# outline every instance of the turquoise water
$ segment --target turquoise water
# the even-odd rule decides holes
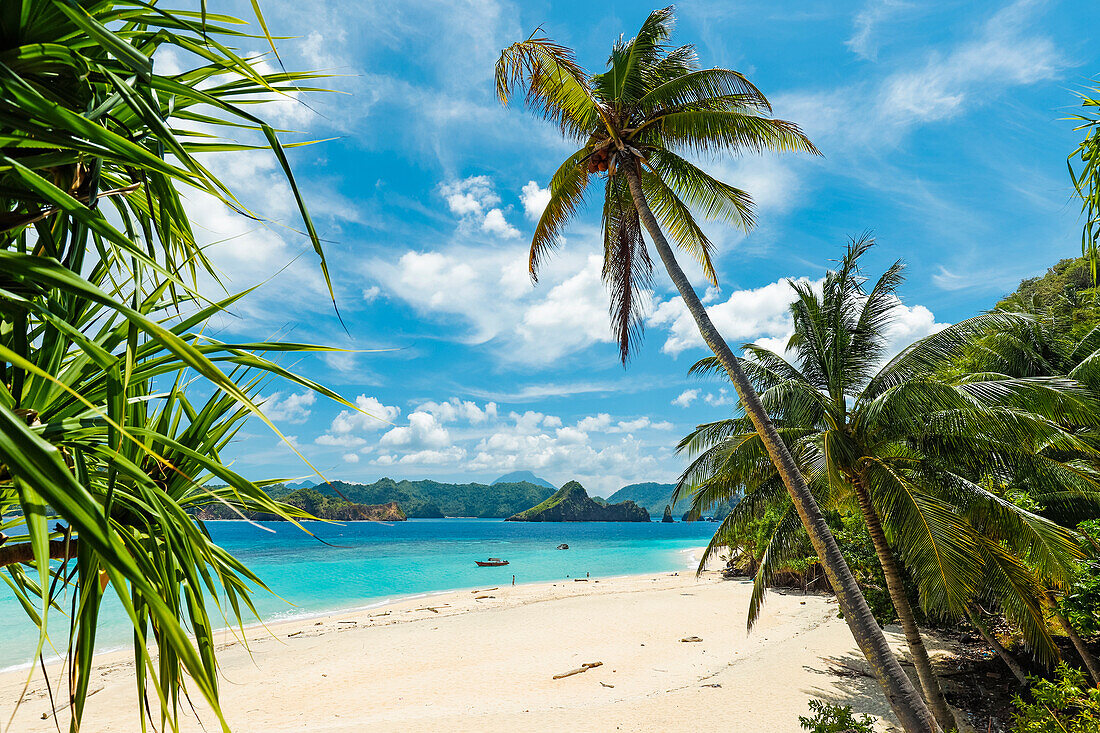
[[[710,523],[521,523],[474,519],[427,519],[388,524],[360,522],[337,525],[313,523],[308,527],[329,546],[285,523],[263,523],[270,532],[242,521],[208,522],[212,537],[257,573],[277,596],[261,592],[254,596],[263,620],[276,620],[374,604],[402,596],[509,583],[526,583],[585,576],[600,577],[651,572],[682,571],[691,563],[685,550],[705,545],[717,525]],[[29,620],[4,587],[0,586],[0,669],[28,663],[38,638]],[[114,601],[105,603],[98,638],[99,650],[128,645],[132,638],[120,606]],[[51,624],[52,642],[59,647],[65,643],[63,616]],[[479,569],[474,562],[492,556],[510,560],[510,566]],[[569,551],[556,550],[560,543],[568,543]]]

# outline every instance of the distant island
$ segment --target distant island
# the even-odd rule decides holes
[[[491,486],[503,483],[513,483],[526,482],[556,490],[557,487],[549,481],[541,477],[537,476],[531,471],[516,471],[503,475],[491,482]]]
[[[623,487],[609,496],[607,502],[612,503],[630,500],[643,507],[653,516],[663,515],[666,506],[670,506],[670,513],[686,521],[692,519],[689,515],[691,503],[689,498],[682,498],[672,506],[671,499],[676,484],[668,483],[646,482],[631,484]],[[732,508],[731,504],[723,503],[709,509],[704,516],[724,519]]]
[[[371,484],[363,484],[338,481],[316,485],[312,488],[324,495],[369,505],[375,505],[396,502],[409,518],[471,517],[480,518],[505,518],[541,502],[553,493],[554,488],[525,481],[495,483],[491,485],[478,483],[457,484],[427,480],[408,481],[383,478]],[[268,492],[275,498],[282,499],[279,491],[274,487]]]
[[[339,497],[327,496],[312,488],[300,488],[277,498],[281,501],[302,509],[319,519],[337,521],[383,521],[390,522],[407,520],[406,515],[396,501],[378,504],[364,504],[348,501]],[[194,516],[202,521],[235,519],[239,519],[241,515],[223,504],[208,504],[197,511]],[[244,512],[247,518],[254,521],[283,521],[279,516],[260,512]]]
[[[535,506],[509,517],[505,521],[546,522],[650,522],[650,515],[646,509],[629,500],[614,504],[605,504],[599,503],[590,498],[582,485],[575,481],[570,481],[547,499]]]

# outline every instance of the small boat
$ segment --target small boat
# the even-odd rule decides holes
[[[565,543],[561,543],[563,544],[558,545],[557,549],[560,550],[567,550],[569,549],[569,545]]]
[[[476,565],[480,567],[492,567],[505,566],[509,564],[509,561],[498,558],[488,558],[488,561],[475,561]]]

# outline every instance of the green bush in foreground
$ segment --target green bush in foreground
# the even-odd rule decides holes
[[[842,706],[829,704],[819,700],[810,700],[809,705],[813,717],[800,716],[799,720],[802,728],[813,733],[873,733],[873,719],[867,715],[853,715],[851,706]]]
[[[1013,733],[1094,733],[1100,729],[1100,689],[1090,687],[1083,672],[1062,663],[1056,670],[1056,680],[1036,679],[1031,689],[1031,701],[1026,701],[1018,696],[1013,700],[1017,708]]]

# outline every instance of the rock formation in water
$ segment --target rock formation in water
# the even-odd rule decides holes
[[[671,506],[666,504],[663,515],[662,519],[662,523],[673,523],[674,521],[671,510]]]
[[[602,506],[590,498],[584,488],[577,481],[570,481],[543,502],[529,509],[509,517],[506,521],[569,522],[601,521],[606,522],[649,522],[650,518],[648,511],[631,501]]]

